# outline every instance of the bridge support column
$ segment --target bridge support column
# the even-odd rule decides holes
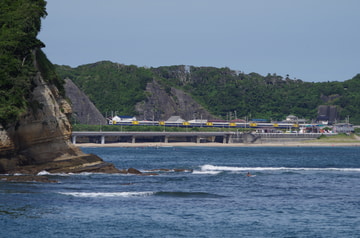
[[[105,144],[105,136],[101,136],[101,144]]]
[[[200,135],[199,137],[198,135],[196,138],[196,143],[200,143],[201,139]]]
[[[136,143],[136,137],[134,136],[132,136],[132,143]]]
[[[228,143],[233,143],[233,136],[231,135],[229,135],[228,139]]]
[[[223,144],[226,144],[227,142],[227,138],[225,134],[223,137]]]
[[[168,143],[168,136],[165,136],[164,139],[164,143]]]
[[[76,144],[76,140],[77,136],[72,136],[72,143],[75,144]]]

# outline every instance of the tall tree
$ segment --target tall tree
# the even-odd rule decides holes
[[[32,51],[39,48],[44,47],[44,44],[36,37],[41,28],[41,19],[47,15],[46,10],[46,2],[43,0],[2,0],[0,3],[0,124],[4,126],[16,120],[21,113],[25,111],[27,107],[26,100],[31,90],[31,79],[34,74],[33,56]]]

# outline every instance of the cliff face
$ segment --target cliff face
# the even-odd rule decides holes
[[[46,82],[39,71],[31,82],[34,88],[29,99],[29,107],[26,113],[23,114],[20,119],[11,126],[5,129],[0,129],[0,173],[17,173],[36,174],[43,170],[50,172],[81,172],[85,171],[102,172],[117,172],[113,165],[106,163],[100,158],[95,155],[84,154],[81,150],[71,144],[70,140],[71,134],[71,125],[67,117],[71,114],[71,108],[67,101],[60,96],[56,87]]]
[[[175,115],[180,117],[186,120],[199,119],[201,118],[212,119],[214,118],[210,113],[194,100],[191,96],[187,94],[183,91],[172,87],[165,90],[158,82],[154,80],[153,82],[147,84],[146,90],[147,94],[147,100],[141,102],[136,105],[136,110],[139,114],[141,119],[150,119],[159,120],[161,119],[166,120],[170,117]]]
[[[97,125],[101,124],[104,125],[108,122],[106,120],[95,106],[87,96],[69,79],[65,79],[65,83],[64,87],[65,89],[66,97],[70,99],[72,106],[73,111],[72,116],[75,120],[76,123],[85,124]]]

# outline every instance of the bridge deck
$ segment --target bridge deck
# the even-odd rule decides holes
[[[160,137],[162,142],[168,143],[170,139],[174,140],[174,138],[182,138],[182,140],[186,140],[186,138],[192,138],[191,141],[193,142],[200,143],[202,139],[214,142],[215,138],[219,138],[216,141],[224,143],[246,143],[248,142],[253,143],[258,140],[263,141],[263,142],[268,141],[281,139],[304,140],[317,138],[323,134],[317,133],[255,133],[251,134],[247,133],[227,132],[165,132],[167,131],[159,132],[120,132],[98,131],[74,131],[72,134],[72,140],[75,145],[77,141],[77,137],[98,137],[97,142],[102,144],[106,143],[106,137],[110,137],[129,138],[128,141],[132,143],[136,143],[136,140],[147,138],[147,140],[151,140],[156,141],[155,139]]]

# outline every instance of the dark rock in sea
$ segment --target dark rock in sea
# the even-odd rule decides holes
[[[142,172],[138,170],[133,168],[129,168],[127,171],[127,173],[132,174],[142,174]]]
[[[21,175],[17,175],[15,176],[11,175],[7,175],[5,176],[0,176],[0,181],[15,182],[35,182],[50,183],[54,183],[58,182],[54,180],[50,180],[48,177],[44,176],[39,176]]]
[[[167,169],[161,168],[159,169],[155,169],[148,170],[146,171],[156,172],[154,171],[159,172],[167,172],[171,171],[171,169]]]
[[[192,172],[192,170],[186,169],[174,169],[174,172]]]

